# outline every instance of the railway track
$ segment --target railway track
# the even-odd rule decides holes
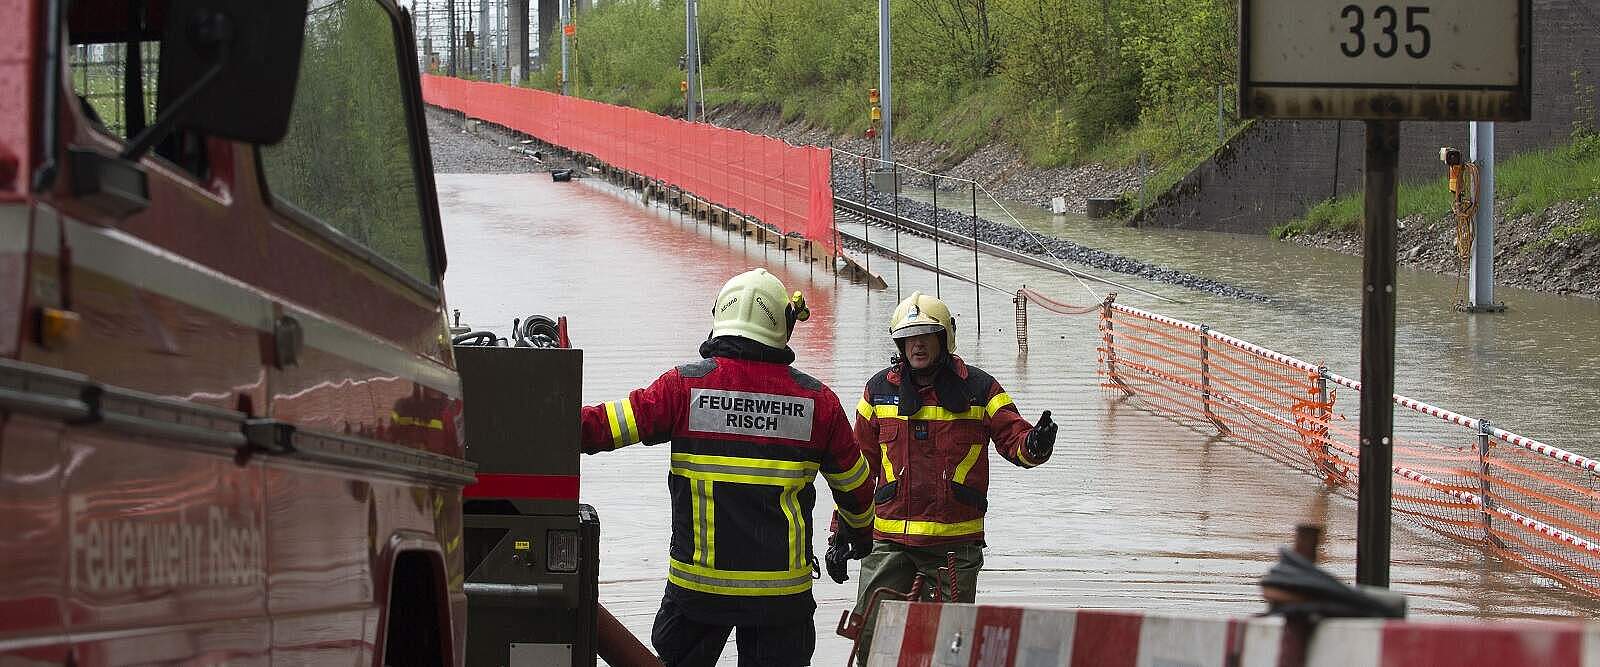
[[[930,238],[936,238],[964,248],[972,248],[975,242],[974,238],[945,228],[936,228],[930,224],[859,202],[834,196],[835,211],[870,224],[877,224],[894,227]],[[1181,303],[1180,301],[1123,283],[1073,269],[1059,262],[1054,262],[981,240],[976,240],[977,250],[988,255],[1111,286],[1171,303]],[[915,260],[885,247],[870,243],[865,239],[841,232],[843,236],[868,245],[881,254],[896,258],[911,264],[968,282],[974,282],[971,278],[958,275],[920,260]],[[1003,292],[1010,291],[991,285],[982,285]]]

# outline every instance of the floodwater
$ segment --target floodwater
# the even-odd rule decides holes
[[[978,601],[1068,607],[1129,608],[1182,614],[1247,615],[1262,610],[1257,583],[1300,521],[1326,525],[1325,565],[1346,581],[1354,580],[1355,503],[1326,493],[1318,481],[1100,390],[1096,373],[1096,319],[1030,310],[1030,354],[1019,355],[1011,299],[876,257],[871,264],[891,285],[874,292],[664,209],[642,206],[638,195],[593,182],[553,184],[544,174],[438,176],[450,261],[445,292],[466,323],[507,333],[512,318],[532,313],[568,316],[573,344],[584,349],[584,403],[616,399],[675,365],[692,360],[709,327],[707,308],[723,279],[754,266],[765,266],[806,295],[814,317],[798,327],[793,342],[800,367],[835,388],[850,411],[866,379],[886,364],[893,347],[885,335],[888,318],[900,295],[938,290],[958,315],[958,354],[995,375],[1030,420],[1049,408],[1061,426],[1055,457],[1040,469],[1020,470],[993,456],[985,572],[979,579]],[[1592,456],[1593,415],[1600,405],[1600,302],[1507,289],[1496,292],[1512,309],[1506,314],[1467,316],[1452,312],[1454,279],[1403,270],[1399,286],[1397,391],[1465,414],[1491,417],[1497,426]],[[1358,377],[1360,260],[1254,237],[1179,231],[1133,230],[1011,204],[1025,226],[1114,252],[1239,284],[1272,296],[1272,303],[1249,303],[1122,276],[1111,277],[1181,301],[1178,305],[1124,292],[1118,301],[1198,323]],[[601,520],[601,600],[637,636],[647,639],[666,574],[668,447],[638,447],[584,458],[581,500],[596,507]],[[1392,587],[1409,595],[1413,617],[1588,617],[1600,613],[1600,602],[1572,593],[1467,547],[1397,521],[1393,539]],[[1023,284],[1066,302],[1097,302],[1105,286],[984,256],[977,260],[982,280],[1011,290]],[[819,580],[816,664],[841,664],[850,647],[832,631],[857,588]],[[943,245],[939,260],[970,276],[973,256]],[[932,243],[904,235],[901,249],[932,262]],[[817,543],[822,545],[830,502],[822,492],[817,509]],[[1003,213],[980,202],[980,215],[1002,221]],[[1340,409],[1355,419],[1353,395],[1341,398]],[[893,242],[892,233],[873,228],[873,240]],[[1416,420],[1397,412],[1401,429]],[[736,661],[731,641],[722,662]]]

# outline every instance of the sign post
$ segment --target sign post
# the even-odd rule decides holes
[[[1396,189],[1401,121],[1527,120],[1531,115],[1531,0],[1240,0],[1240,116],[1267,119],[1366,120],[1361,345],[1360,449],[1357,542],[1357,583],[1372,586],[1389,586],[1393,448],[1393,405],[1396,284]]]

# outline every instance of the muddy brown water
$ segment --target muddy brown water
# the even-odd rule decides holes
[[[795,333],[798,366],[832,386],[851,410],[866,378],[886,364],[892,348],[884,332],[898,296],[938,290],[958,315],[958,353],[997,376],[1030,420],[1050,408],[1061,426],[1055,457],[1040,469],[1020,470],[993,456],[986,568],[979,582],[979,602],[1149,610],[1177,614],[1248,615],[1262,610],[1257,583],[1300,521],[1326,525],[1325,565],[1348,582],[1354,579],[1355,503],[1323,491],[1318,481],[1100,390],[1096,373],[1096,320],[1030,312],[1030,354],[1018,355],[1011,299],[909,267],[873,257],[872,267],[891,282],[888,290],[871,292],[813,266],[639,200],[639,195],[594,182],[553,184],[545,174],[444,175],[437,177],[451,265],[445,281],[448,300],[474,326],[508,332],[512,318],[532,313],[568,316],[573,343],[584,349],[584,403],[615,399],[695,355],[709,328],[707,306],[723,279],[753,266],[765,266],[807,296],[814,316]],[[1496,291],[1512,308],[1506,315],[1468,317],[1451,311],[1453,278],[1401,271],[1396,390],[1576,452],[1594,455],[1592,414],[1600,404],[1600,302],[1510,289]],[[1250,303],[1113,275],[1182,302],[1176,305],[1125,293],[1121,302],[1199,323],[1355,377],[1358,369],[1360,259],[1252,237],[1195,232],[1134,230],[1012,204],[1023,225],[1092,246],[1239,284],[1272,295],[1272,304]],[[596,507],[601,520],[601,599],[626,626],[646,641],[665,582],[669,513],[667,489],[668,448],[637,446],[584,459],[581,500]],[[1481,553],[1397,521],[1393,539],[1392,585],[1409,596],[1413,617],[1565,618],[1594,616],[1600,604]],[[1066,302],[1090,303],[1099,297],[1069,277],[984,256],[977,260],[982,280],[1013,289],[1022,283]],[[857,589],[823,579],[816,584],[817,664],[841,664],[850,647],[832,631]],[[942,245],[939,258],[970,276],[972,256]],[[932,243],[902,235],[901,249],[932,261]],[[1421,420],[1397,413],[1400,428],[1432,428]],[[815,517],[823,527],[831,504],[822,492]],[[1340,398],[1340,409],[1356,419],[1354,393]],[[980,216],[1002,219],[994,205],[980,202]],[[730,641],[722,662],[734,665],[737,651]],[[886,231],[872,229],[874,240],[894,240]]]

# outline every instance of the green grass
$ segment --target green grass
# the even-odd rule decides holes
[[[1600,135],[1584,132],[1565,145],[1519,155],[1496,165],[1496,197],[1504,215],[1523,215],[1541,211],[1558,202],[1588,200],[1600,191]],[[1362,224],[1363,200],[1360,192],[1321,202],[1309,209],[1303,217],[1272,229],[1269,234],[1280,239],[1297,234],[1327,231],[1355,231]],[[1432,220],[1449,214],[1451,199],[1446,186],[1447,176],[1441,175],[1438,179],[1418,184],[1402,185],[1398,191],[1397,214],[1400,218],[1421,214]],[[1582,222],[1556,229],[1551,235],[1591,234],[1600,237],[1600,211],[1590,202]]]

